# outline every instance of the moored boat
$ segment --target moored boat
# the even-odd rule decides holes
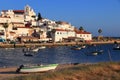
[[[113,48],[113,50],[120,50],[120,45],[115,45]]]
[[[71,49],[76,50],[80,50],[82,48],[79,46],[72,46]]]
[[[43,46],[41,46],[37,48],[41,49],[45,49],[47,47]]]
[[[33,54],[29,53],[24,53],[24,56],[33,56]]]
[[[99,54],[102,54],[103,52],[103,50],[97,50],[98,55]]]
[[[92,52],[91,51],[91,55],[95,55],[94,56],[98,55],[98,52],[96,51]]]
[[[53,70],[59,65],[57,64],[51,64],[47,65],[42,65],[30,66],[26,66],[22,65],[15,71],[17,72],[26,73],[39,72],[43,72],[51,70]]]
[[[82,50],[83,49],[87,47],[84,45],[81,46]]]
[[[38,52],[39,50],[39,48],[35,48],[30,51],[34,52]]]

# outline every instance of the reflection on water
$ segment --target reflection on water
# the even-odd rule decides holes
[[[23,48],[19,48],[11,49],[0,48],[0,67],[7,66],[18,66],[22,64],[38,64],[43,63],[41,64],[57,63],[63,64],[64,63],[90,63],[103,62],[110,61],[108,53],[108,49],[110,52],[110,56],[111,56],[113,61],[120,61],[120,51],[116,51],[112,50],[113,45],[112,44],[109,44],[105,45],[98,45],[95,47],[96,46],[91,46],[84,49],[78,50],[72,50],[70,46],[61,46],[48,48],[41,50],[40,49],[38,53],[34,53],[34,56],[32,57],[28,57],[24,56],[24,53],[22,51]],[[95,49],[102,49],[104,50],[103,54],[95,56],[88,56],[84,53],[89,53],[91,51]]]

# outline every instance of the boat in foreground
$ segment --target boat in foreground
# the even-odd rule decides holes
[[[51,70],[53,70],[59,65],[57,64],[51,64],[47,65],[43,65],[31,66],[26,66],[22,65],[15,71],[18,72],[25,73],[38,72],[43,72]]]

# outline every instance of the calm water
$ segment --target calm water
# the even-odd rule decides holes
[[[109,51],[112,59],[112,61],[120,61],[120,50],[117,51],[113,50],[112,51],[113,45],[114,44],[108,44],[106,45],[98,45],[95,47],[91,46],[93,47],[88,47],[84,49],[80,50],[72,50],[70,46],[60,46],[56,47],[48,48],[41,50],[40,49],[38,53],[35,53],[33,57],[28,57],[24,56],[24,53],[22,51],[23,48],[8,49],[0,48],[0,67],[7,66],[18,66],[22,64],[38,64],[43,63],[41,64],[57,63],[63,64],[64,63],[93,63],[102,62],[106,62],[110,61],[109,55],[108,51]],[[103,54],[102,54],[95,56],[89,56],[85,54],[89,52],[94,50],[96,49],[102,49],[104,50]]]

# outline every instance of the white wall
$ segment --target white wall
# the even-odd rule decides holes
[[[85,40],[92,40],[92,34],[76,34],[76,37],[81,38]]]
[[[60,30],[62,31],[56,31],[53,35],[54,42],[64,41],[63,40],[63,38],[74,37],[75,37],[75,32],[74,31],[70,31],[62,30],[64,31]]]

